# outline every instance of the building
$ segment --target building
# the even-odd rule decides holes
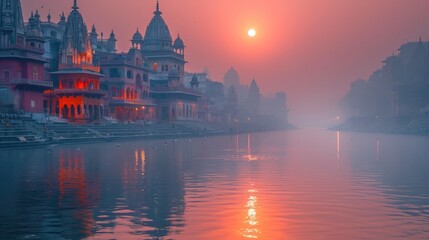
[[[153,71],[150,76],[151,93],[150,96],[156,101],[158,108],[158,120],[163,121],[186,121],[198,119],[198,100],[201,96],[200,92],[185,87],[184,83],[185,51],[185,46],[183,41],[179,35],[173,43],[169,29],[162,16],[158,1],[154,15],[146,29],[145,35],[143,40],[133,39],[132,43],[141,49],[142,54],[147,60],[149,65],[152,66]]]
[[[250,115],[256,115],[259,113],[260,101],[260,90],[254,78],[251,82],[248,93],[247,106],[247,110]]]
[[[73,122],[90,122],[100,120],[105,114],[106,105],[103,98],[107,93],[100,90],[100,80],[101,76],[99,67],[93,65],[93,52],[91,46],[88,32],[82,16],[78,10],[77,1],[75,0],[71,11],[67,19],[59,56],[59,66],[58,71],[50,73],[58,77],[58,88],[46,94],[50,101],[49,107],[52,113]]]
[[[43,58],[44,50],[43,46],[44,42],[42,35],[40,26],[37,21],[35,16],[32,14],[27,28],[25,28],[22,13],[21,5],[19,0],[0,1],[0,84],[3,89],[8,89],[8,92],[12,94],[12,99],[0,104],[9,106],[7,111],[34,113],[43,113],[43,91],[52,87],[52,82],[48,81],[44,78],[44,65],[47,61]]]
[[[198,89],[201,93],[202,97],[199,101],[199,119],[206,121],[212,122],[216,121],[220,121],[225,118],[224,107],[225,103],[224,84],[220,82],[214,81],[209,78],[207,72],[205,71],[200,73],[191,73],[185,72],[184,81],[186,87],[192,88],[192,82],[198,82]]]
[[[156,106],[150,97],[150,86],[149,75],[151,69],[139,50],[133,45],[129,52],[118,54],[114,53],[98,54],[97,58],[101,67],[101,71],[104,75],[101,81],[102,88],[108,92],[108,96],[107,100],[109,107],[108,115],[122,122],[139,121],[139,120],[148,121],[155,121],[157,116]]]

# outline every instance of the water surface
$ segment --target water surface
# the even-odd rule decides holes
[[[322,130],[311,129],[285,132],[273,132],[204,138],[155,141],[69,145],[52,147],[50,151],[46,149],[0,151],[0,239],[232,239],[302,239],[306,240],[333,239],[429,239],[429,137],[330,132]]]

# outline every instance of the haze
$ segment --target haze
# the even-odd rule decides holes
[[[376,1],[364,0],[326,0],[322,1],[310,0],[293,1],[279,0],[236,0],[200,1],[190,0],[170,1],[160,0],[161,10],[174,38],[179,32],[187,47],[185,54],[189,62],[186,68],[187,72],[200,72],[207,66],[213,80],[222,81],[224,73],[233,65],[239,73],[242,82],[248,84],[254,76],[264,94],[272,94],[277,91],[285,91],[288,95],[288,106],[290,110],[290,121],[296,125],[301,126],[311,123],[324,123],[338,114],[337,107],[338,100],[347,92],[350,82],[360,78],[366,78],[381,65],[383,59],[394,52],[399,46],[407,41],[429,38],[429,4],[427,0],[380,0]],[[79,0],[79,7],[89,28],[94,23],[98,32],[104,32],[106,37],[113,28],[118,40],[119,51],[127,51],[130,45],[129,40],[138,27],[143,32],[152,17],[155,6],[155,0],[90,0]],[[50,9],[54,22],[58,21],[58,16],[63,10],[67,15],[72,5],[72,0],[63,1],[53,0],[22,0],[24,18],[28,19],[31,10],[38,9],[44,20]],[[249,28],[255,28],[258,34],[255,38],[248,38],[247,33]]]

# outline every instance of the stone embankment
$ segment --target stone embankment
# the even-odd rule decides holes
[[[213,123],[192,122],[172,123],[142,124],[136,123],[129,124],[115,123],[93,124],[51,123],[42,123],[29,119],[10,119],[1,121],[0,132],[0,149],[44,146],[52,144],[85,143],[116,141],[145,140],[173,138],[184,138],[251,132],[261,131],[280,130],[292,127],[288,125],[282,127],[266,126],[257,123],[237,124]]]

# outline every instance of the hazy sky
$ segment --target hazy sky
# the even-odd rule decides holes
[[[201,71],[207,66],[214,80],[222,81],[224,73],[233,65],[238,71],[242,82],[248,84],[254,76],[263,93],[270,94],[280,90],[287,91],[291,120],[300,126],[306,119],[325,120],[336,115],[336,103],[348,90],[350,82],[359,78],[367,78],[371,72],[380,67],[383,59],[394,52],[404,42],[417,40],[420,36],[425,40],[429,40],[429,1],[423,0],[259,0],[160,0],[160,7],[174,39],[179,32],[186,46],[187,71]],[[116,32],[119,51],[127,51],[130,45],[129,40],[138,27],[142,33],[152,17],[156,0],[78,0],[78,4],[89,29],[94,23],[99,33],[103,31],[106,38],[112,29]],[[31,10],[38,8],[44,20],[50,9],[54,21],[58,21],[61,11],[69,12],[74,0],[21,0],[25,20],[29,15]],[[257,36],[251,40],[246,33],[251,26],[257,30]]]

